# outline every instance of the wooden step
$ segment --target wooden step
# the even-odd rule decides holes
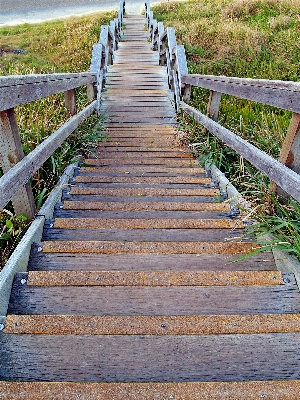
[[[107,152],[104,151],[99,154],[99,156],[102,160],[114,158],[118,158],[118,159],[122,164],[122,159],[141,158],[174,158],[193,159],[193,157],[191,153],[187,153],[179,151],[168,151],[166,154],[165,152],[145,151],[140,152],[138,151],[125,151],[122,150],[118,151],[111,151]]]
[[[275,270],[275,265],[272,253],[268,252],[259,253],[251,256],[244,260],[231,262],[239,257],[235,255],[214,254],[210,255],[204,254],[124,254],[66,253],[42,253],[42,243],[35,243],[32,248],[31,255],[29,262],[29,270],[69,270],[73,271],[94,269],[98,271],[105,270],[109,267],[110,270],[125,270],[129,271],[136,270],[160,270],[167,269],[172,271],[181,270],[199,271],[200,270],[242,270]]]
[[[101,182],[124,183],[134,183],[143,184],[141,183],[158,184],[174,183],[183,184],[191,184],[208,185],[212,183],[211,178],[199,177],[164,177],[145,177],[141,176],[137,177],[131,176],[130,177],[124,176],[116,176],[110,177],[112,176],[86,175],[76,175],[76,182],[81,183],[92,182],[90,183],[97,182]]]
[[[0,382],[0,390],[4,400],[18,400],[22,398],[32,400],[64,400],[72,398],[76,394],[78,398],[93,400],[105,400],[109,399],[120,400],[124,400],[124,398],[140,400],[161,400],[170,399],[193,400],[197,399],[202,400],[226,400],[236,398],[237,394],[239,400],[256,400],[261,398],[276,400],[299,400],[300,380],[281,381],[224,382],[186,382],[154,383],[149,382],[141,383],[132,382],[124,383],[93,383],[39,382]]]
[[[85,270],[83,271],[30,271],[26,278],[28,286],[241,286],[284,285],[284,281],[281,272],[277,271],[165,271],[89,271]]]
[[[204,187],[192,188],[187,188],[183,187],[177,188],[168,187],[164,184],[165,187],[140,187],[141,185],[137,187],[92,187],[87,185],[83,186],[72,186],[70,189],[70,195],[87,195],[92,196],[96,195],[101,196],[148,196],[146,197],[153,196],[180,196],[198,196],[198,201],[203,201],[200,196],[212,197],[211,201],[217,200],[215,197],[220,195],[219,189],[215,188]],[[132,185],[131,178],[126,181]],[[91,196],[89,200],[94,200]],[[88,182],[79,182],[82,183],[90,183]],[[163,183],[163,179],[159,181]],[[95,183],[101,183],[100,181]]]
[[[181,168],[173,167],[164,167],[159,165],[155,166],[150,165],[150,166],[139,165],[137,166],[130,166],[130,168],[127,166],[103,166],[85,167],[81,167],[80,170],[81,173],[90,172],[123,172],[128,173],[137,172],[142,173],[165,174],[170,174],[183,175],[188,174],[192,175],[197,174],[205,174],[205,169],[198,167],[186,167],[182,166]]]
[[[7,318],[4,333],[9,334],[40,334],[57,335],[62,334],[91,335],[203,335],[241,334],[281,333],[286,332],[300,332],[300,319],[299,314],[258,314],[254,315],[210,315],[174,316],[99,316],[73,315],[8,315]]]
[[[0,332],[0,358],[3,364],[0,373],[0,380],[39,381],[92,382],[222,382],[280,380],[288,380],[299,375],[300,363],[299,359],[300,333],[284,333],[229,335],[83,335],[25,335],[14,334],[6,335]]]
[[[244,226],[243,222],[239,220],[223,219],[179,219],[135,219],[117,218],[113,219],[95,218],[56,218],[54,224],[54,228],[59,229],[68,228],[66,229],[89,228],[108,228],[115,229],[113,228],[148,229],[205,229],[242,229]]]
[[[122,159],[117,162],[117,160],[113,158],[104,160],[100,159],[86,159],[83,164],[94,166],[107,166],[111,165],[116,166],[114,165],[123,166],[131,165],[138,166],[155,166],[174,167],[176,168],[180,166],[185,167],[199,167],[199,161],[192,159],[170,158],[172,159],[164,158],[136,158],[134,157],[129,159]]]
[[[132,253],[141,254],[213,254],[247,254],[260,248],[258,244],[254,243],[238,242],[200,242],[196,240],[192,242],[182,241],[173,242],[175,241],[161,242],[153,241],[101,240],[88,240],[84,241],[74,240],[61,240],[45,241],[43,244],[43,252],[70,252],[81,253],[116,254],[128,254]]]
[[[218,286],[75,286],[27,286],[27,275],[19,273],[15,279],[8,311],[9,314],[29,314],[102,315],[155,315],[164,316],[189,315],[258,314],[268,314],[299,313],[300,309],[299,298],[299,292],[294,278],[290,273],[284,276],[285,281],[284,285],[252,286],[247,285],[241,286],[236,285]]]
[[[112,197],[106,201],[65,201],[62,207],[65,210],[136,210],[171,210],[178,211],[182,210],[193,211],[230,211],[230,207],[228,203],[219,203],[201,202],[197,203],[187,202],[175,202],[169,201],[167,202],[161,201],[157,198],[153,198],[153,202],[147,198],[148,201],[143,201],[143,197],[132,198],[128,197],[129,202],[125,201],[117,201],[121,199],[117,197],[115,202]]]

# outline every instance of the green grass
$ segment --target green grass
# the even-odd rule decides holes
[[[89,70],[93,44],[99,41],[101,25],[106,24],[116,16],[114,12],[93,14],[87,17],[73,18],[31,25],[27,24],[0,28],[0,75],[11,75],[41,73],[82,72]],[[102,123],[98,116],[94,114],[87,120],[66,140],[34,175],[31,181],[37,207],[39,208],[50,192],[66,166],[72,161],[81,159],[95,150],[97,146],[97,142],[102,139],[99,128]],[[64,94],[59,94],[20,106],[15,109],[19,129],[25,155],[31,151],[70,117],[67,112],[64,105]],[[15,216],[10,203],[0,212],[0,268],[4,265],[21,236],[27,221],[21,216]],[[76,93],[78,111],[82,110],[88,103],[86,88],[77,88]],[[0,176],[2,176],[1,165],[0,167]]]
[[[174,26],[178,43],[185,44],[189,73],[233,76],[238,77],[300,81],[300,52],[299,39],[300,17],[300,0],[192,0],[185,2],[172,2],[153,6],[154,16],[159,21],[163,21],[165,26]],[[280,201],[269,188],[269,180],[231,149],[196,123],[190,117],[182,116],[180,120],[187,139],[203,163],[214,163],[229,177],[255,209],[257,235],[270,232],[277,238],[273,244],[278,243],[300,259],[299,243],[300,239],[299,232],[300,216],[298,203],[284,199]],[[226,127],[269,154],[277,159],[292,115],[286,111],[223,94],[220,107],[219,122]],[[191,104],[206,115],[209,94],[208,89],[192,88]]]

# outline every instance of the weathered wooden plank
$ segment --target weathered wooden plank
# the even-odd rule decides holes
[[[74,89],[70,89],[64,93],[65,97],[65,105],[68,112],[71,116],[75,115],[77,113],[76,100],[75,90]]]
[[[62,229],[63,228],[71,229],[84,228],[116,228],[153,229],[186,229],[190,228],[197,229],[219,229],[223,228],[230,229],[243,229],[244,225],[242,221],[228,219],[224,220],[220,219],[190,219],[186,218],[182,219],[168,219],[156,218],[152,219],[148,218],[142,219],[141,218],[137,219],[120,218],[116,219],[94,218],[56,218],[54,224],[54,228]]]
[[[87,315],[193,315],[200,314],[204,315],[233,314],[270,314],[299,313],[299,292],[294,278],[288,274],[291,282],[284,285],[270,286],[178,286],[174,287],[124,286],[51,286],[47,287],[39,286],[28,286],[22,279],[26,280],[26,275],[19,274],[14,282],[8,314],[57,314],[74,315],[78,314]]]
[[[197,174],[198,175],[205,175],[205,169],[196,167],[192,168],[183,166],[181,168],[171,167],[162,167],[158,166],[130,166],[130,173],[139,173],[137,172],[146,173],[161,174],[180,175],[184,175],[188,174],[189,176]],[[103,173],[109,172],[113,173],[122,172],[128,173],[129,171],[128,166],[98,166],[94,167],[80,167],[80,173],[91,172],[99,172],[97,173],[105,172]]]
[[[124,110],[118,109],[120,110],[113,110],[109,108],[105,110],[101,109],[105,112],[105,117],[109,120],[119,119],[125,122],[128,118],[133,120],[137,118],[142,119],[142,118],[147,119],[152,118],[175,118],[174,109],[161,107],[160,109],[156,109],[152,108],[141,110],[137,108],[133,107],[130,109]],[[145,112],[148,117],[145,118]]]
[[[227,229],[221,228],[217,229],[189,228],[178,228],[174,229],[170,228],[143,229],[126,227],[128,229],[116,228],[107,229],[103,228],[78,228],[75,230],[71,228],[63,228],[65,229],[54,228],[44,229],[43,236],[43,240],[51,241],[58,240],[70,241],[72,240],[95,241],[95,249],[97,246],[96,242],[109,241],[136,241],[136,247],[139,248],[139,242],[157,242],[158,248],[164,248],[163,241],[167,250],[172,253],[169,248],[168,243],[178,242],[180,251],[181,244],[184,248],[187,241],[187,249],[193,247],[192,243],[196,243],[200,249],[199,241],[206,242],[203,246],[211,253],[210,247],[213,248],[215,247],[226,248],[226,245],[219,244],[220,241],[228,240],[234,249],[235,240],[242,240],[244,232],[238,229]],[[240,242],[236,247],[244,247]],[[248,245],[248,251],[251,251],[251,245]],[[153,244],[154,248],[156,248],[156,244]],[[151,248],[151,246],[144,246],[147,247]]]
[[[198,197],[194,202],[188,202],[188,200],[181,196],[180,201],[176,202],[175,198],[161,197],[163,198],[153,197],[152,199],[149,197],[144,198],[138,197],[130,197],[129,195],[126,201],[120,197],[103,198],[103,201],[65,201],[62,207],[65,210],[153,210],[176,211],[230,211],[230,206],[228,203],[200,202]]]
[[[216,400],[227,400],[235,397],[237,392],[240,400],[256,400],[263,395],[267,398],[271,398],[275,400],[298,400],[300,389],[300,381],[283,380],[279,381],[270,381],[234,382],[206,382],[149,383],[81,383],[80,386],[76,383],[18,382],[0,382],[0,389],[4,399],[14,400],[22,398],[38,400],[64,400],[70,398],[76,392],[77,396],[89,398],[91,400],[105,400],[112,398],[115,400],[123,400],[124,397],[139,400],[149,399],[150,400],[163,400],[169,398],[178,398],[186,400],[206,400],[212,398]]]
[[[117,165],[132,165],[130,164],[139,165],[156,165],[179,166],[186,166],[191,167],[194,165],[199,167],[199,161],[195,159],[185,159],[173,157],[171,158],[150,158],[152,157],[146,158],[136,158],[132,157],[129,159],[121,159],[117,162],[115,158],[108,159],[110,158],[104,159],[85,159],[84,163],[90,165]]]
[[[31,257],[29,261],[29,270],[91,270],[107,270],[105,269],[116,270],[160,270],[166,268],[169,270],[191,270],[195,271],[202,270],[230,270],[274,270],[275,266],[273,256],[271,252],[265,252],[261,254],[256,254],[244,260],[232,263],[232,261],[238,257],[237,255],[223,255],[216,254],[212,255],[202,254],[178,254],[174,255],[156,254],[96,254],[86,253],[82,254],[66,253],[44,253],[38,250],[42,245],[38,243],[32,247]]]
[[[256,286],[270,286],[283,285],[284,283],[281,271],[185,271],[169,271],[165,270],[159,271],[86,271],[30,271],[27,276],[27,286],[114,286],[149,286],[154,287],[163,286],[167,287],[172,286]],[[298,317],[299,323],[298,329],[300,333],[300,317]]]
[[[0,77],[0,85],[1,89],[0,102],[0,111],[6,110],[25,103],[55,94],[76,88],[91,83],[96,82],[96,74],[87,72],[86,73],[68,74],[49,74],[16,76]]]
[[[61,252],[86,253],[86,252],[102,254],[129,254],[133,253],[142,254],[208,254],[248,254],[260,248],[259,244],[236,241],[226,242],[221,242],[217,241],[211,242],[196,241],[194,237],[194,241],[144,241],[136,240],[138,241],[118,240],[72,240],[67,240],[45,241],[42,248],[44,252]]]
[[[165,186],[161,188],[141,187],[135,187],[113,188],[82,186],[73,186],[70,190],[70,195],[87,195],[110,196],[119,196],[117,197],[126,196],[156,196],[169,196],[167,197],[175,196],[198,196],[195,201],[205,200],[200,198],[200,196],[219,196],[220,193],[218,189],[214,188],[173,188]],[[216,198],[212,198],[211,201],[217,200]],[[90,199],[93,200],[92,196]]]
[[[114,211],[104,210],[99,211],[95,210],[65,210],[57,207],[54,214],[54,218],[88,218],[95,219],[93,218],[116,219],[145,219],[149,218],[168,219],[191,219],[195,221],[203,219],[215,220],[222,219],[227,219],[237,221],[238,217],[234,217],[230,212],[213,211],[209,212],[191,211],[154,211],[150,210],[146,211],[142,210],[132,210],[134,211],[118,210]],[[49,223],[49,224],[53,224],[53,220]],[[48,222],[44,225],[48,226]]]
[[[296,82],[289,82],[239,78],[226,77],[220,76],[221,77],[206,75],[195,75],[191,74],[182,76],[182,82],[186,84],[202,87],[218,92],[233,95],[237,97],[259,102],[265,104],[300,113],[299,97],[300,95],[300,84]]]
[[[291,332],[300,332],[300,321],[298,314],[249,314],[247,315],[214,315],[210,316],[204,315],[182,316],[96,316],[74,315],[70,316],[54,315],[8,315],[6,320],[5,333],[26,334],[92,334],[105,335],[109,334],[116,335],[174,335],[229,334],[253,334],[268,333]]]
[[[201,124],[227,144],[230,147],[236,151],[261,171],[288,193],[297,200],[300,201],[300,175],[291,170],[267,154],[240,137],[199,112],[195,109],[183,103],[182,104],[183,110],[187,113],[192,116]]]
[[[101,158],[102,160],[114,158],[117,158],[123,162],[123,158],[128,160],[132,158],[139,158],[137,157],[146,158],[174,158],[178,159],[182,158],[189,159],[193,160],[193,155],[190,153],[184,152],[179,150],[175,151],[169,151],[166,153],[160,152],[146,151],[146,150],[141,152],[137,151],[124,151],[121,150],[117,151],[108,151],[110,152],[102,151],[101,154]]]
[[[76,182],[81,183],[85,183],[89,182],[94,183],[102,182],[113,183],[119,183],[156,184],[162,184],[175,183],[184,185],[185,184],[190,184],[209,185],[212,183],[211,178],[204,177],[178,176],[163,177],[139,176],[116,176],[96,175],[76,175]]]

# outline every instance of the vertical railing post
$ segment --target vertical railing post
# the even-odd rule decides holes
[[[218,117],[219,110],[222,93],[211,90],[210,93],[208,105],[207,110],[207,116],[208,116],[215,121],[217,121]]]
[[[190,102],[191,94],[191,85],[187,84],[184,84],[183,91],[182,99],[185,103],[189,103]]]
[[[0,112],[0,158],[3,173],[5,173],[22,159],[24,156],[22,145],[13,108]],[[25,186],[20,189],[17,195],[12,198],[12,202],[15,214],[17,215],[21,214],[27,217],[29,221],[32,220],[35,214],[36,210],[34,199],[29,181]]]
[[[71,116],[75,115],[77,112],[76,100],[76,96],[75,89],[71,89],[65,92],[64,93],[65,101],[65,105],[68,112]]]
[[[102,88],[103,74],[101,70],[102,62],[102,53],[103,48],[102,44],[98,43],[95,43],[93,47],[92,57],[91,62],[90,68],[90,72],[96,73],[97,75],[96,91],[97,93],[97,106],[98,112],[100,108],[101,92]]]
[[[283,143],[279,158],[280,162],[296,172],[296,173],[300,174],[300,114],[296,113],[293,113],[292,118],[289,125],[285,139]],[[278,191],[279,194],[285,194],[279,191],[275,182],[271,182],[271,188],[274,192]]]

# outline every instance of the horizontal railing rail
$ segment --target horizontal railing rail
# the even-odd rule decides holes
[[[174,29],[169,27],[165,29],[162,22],[158,22],[153,17],[153,13],[150,9],[150,0],[145,3],[146,10],[145,15],[153,49],[159,53],[160,65],[166,65],[167,69],[169,86],[173,90],[176,109],[187,113],[208,130],[237,152],[270,178],[272,187],[275,191],[278,185],[289,195],[300,201],[300,83],[272,80],[189,74],[187,64],[184,46],[177,44]],[[226,94],[286,110],[292,111],[293,115],[281,151],[279,160],[274,159],[264,152],[221,125],[217,122],[222,94]],[[210,90],[210,95],[207,108],[207,116],[187,104],[190,100],[192,86],[203,88]]]
[[[71,74],[49,74],[13,76],[8,76],[0,77],[0,112],[20,105],[56,94],[77,88],[78,87],[86,85],[93,85],[97,80],[97,75],[92,73],[83,73],[75,74],[69,73]]]
[[[4,208],[11,199],[16,214],[24,214],[30,221],[34,217],[36,210],[33,196],[29,181],[33,175],[63,142],[79,125],[95,111],[99,111],[102,87],[105,82],[107,66],[113,63],[113,52],[117,50],[120,37],[125,9],[125,1],[121,0],[118,15],[109,25],[102,26],[99,41],[93,47],[90,71],[78,73],[46,74],[11,76],[0,77],[0,155],[1,167],[4,174],[0,179],[0,209]],[[26,156],[24,156],[14,108],[20,105],[41,99],[59,93],[64,93],[66,108],[71,118]],[[87,85],[87,96],[90,104],[77,114],[75,89]]]

